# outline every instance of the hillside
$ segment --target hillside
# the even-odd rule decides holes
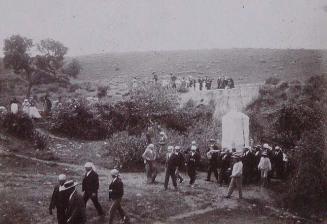
[[[200,50],[178,51],[156,52],[142,52],[102,54],[83,56],[78,58],[82,64],[83,70],[80,76],[80,80],[91,81],[102,81],[106,78],[109,83],[123,84],[128,77],[137,77],[141,79],[145,78],[152,79],[152,72],[156,72],[161,77],[166,76],[171,72],[182,75],[191,75],[194,77],[207,75],[213,77],[217,74],[225,74],[235,79],[236,83],[253,83],[262,82],[271,76],[275,76],[284,80],[303,80],[312,75],[320,74],[327,71],[327,60],[326,62],[327,51],[321,50],[305,50],[301,49],[295,50],[248,49],[216,49],[212,50]]]

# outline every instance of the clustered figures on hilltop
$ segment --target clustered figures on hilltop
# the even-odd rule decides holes
[[[196,141],[192,141],[189,147],[183,148],[178,145],[174,146],[169,144],[167,135],[161,130],[159,143],[154,143],[150,134],[148,137],[148,144],[142,156],[145,166],[145,170],[148,184],[155,183],[159,168],[160,158],[165,157],[165,170],[164,189],[167,190],[169,179],[171,179],[175,190],[178,190],[178,181],[181,185],[184,180],[180,172],[184,169],[189,177],[189,185],[193,188],[196,180],[197,172],[201,163],[207,165],[207,176],[206,181],[211,181],[211,175],[214,174],[217,182],[221,186],[230,184],[225,198],[230,198],[233,191],[237,186],[239,192],[239,197],[242,198],[242,184],[260,184],[263,188],[269,185],[271,178],[275,178],[283,180],[288,174],[290,170],[290,165],[286,153],[278,146],[272,147],[267,144],[253,146],[253,140],[251,146],[244,147],[242,151],[238,151],[234,148],[230,149],[220,147],[215,139],[210,139],[208,143],[208,148],[205,150],[207,163],[203,163],[204,160],[201,161],[201,153]]]
[[[170,75],[170,84],[169,84],[171,88],[192,88],[196,91],[197,90],[201,91],[204,90],[210,90],[215,88],[214,85],[214,79],[207,76],[204,77],[194,78],[192,76],[184,77],[177,77],[172,72]],[[220,76],[217,78],[217,82],[216,89],[230,89],[235,87],[233,79],[224,76]],[[158,77],[155,73],[154,77],[154,81],[156,85],[158,82]]]

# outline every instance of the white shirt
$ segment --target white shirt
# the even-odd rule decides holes
[[[73,195],[76,191],[76,188],[71,194],[69,198],[70,201]]]
[[[236,162],[233,166],[232,175],[232,177],[238,177],[242,176],[243,165],[242,161],[238,161],[240,162]]]
[[[93,171],[91,170],[87,172],[86,175],[87,176]]]

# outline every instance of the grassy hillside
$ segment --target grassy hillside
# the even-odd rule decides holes
[[[171,72],[186,76],[190,74],[194,77],[206,75],[213,77],[218,73],[223,73],[234,78],[236,82],[243,83],[262,82],[272,75],[285,80],[303,80],[312,75],[319,74],[326,70],[327,66],[326,58],[327,51],[311,50],[282,50],[260,49],[227,49],[225,50],[201,50],[158,52],[139,52],[129,53],[101,54],[78,57],[81,62],[83,69],[80,79],[91,81],[107,79],[111,83],[122,84],[129,77],[152,78],[151,73],[155,71],[160,76],[166,76]]]

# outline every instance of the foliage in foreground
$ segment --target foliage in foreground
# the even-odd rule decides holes
[[[288,153],[294,163],[294,169],[289,178],[288,188],[285,191],[284,204],[292,208],[300,210],[305,214],[326,208],[327,187],[327,175],[326,140],[327,120],[326,116],[327,106],[327,80],[326,76],[315,76],[307,80],[303,85],[297,82],[281,82],[276,85],[265,85],[260,91],[259,98],[246,108],[251,120],[250,129],[256,142],[276,144],[281,145]]]

